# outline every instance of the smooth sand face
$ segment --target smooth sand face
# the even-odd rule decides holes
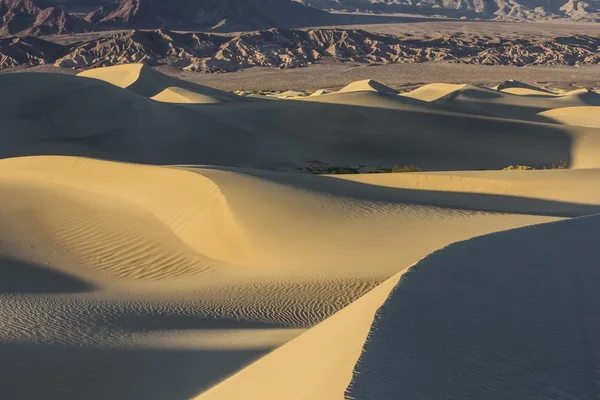
[[[532,108],[560,109],[562,103],[593,104],[596,94],[585,91],[549,98],[467,86],[430,86],[414,96],[401,96],[372,81],[360,82],[341,92],[273,101],[249,99],[211,89],[173,85],[173,79],[137,66],[95,71],[100,80],[39,74],[26,80],[16,75],[0,76],[0,88],[15,95],[0,102],[0,112],[8,133],[2,136],[0,171],[0,315],[0,364],[0,388],[12,398],[162,399],[166,398],[339,399],[356,389],[372,395],[372,380],[360,382],[356,378],[368,357],[379,357],[369,348],[380,313],[403,287],[398,282],[411,265],[421,265],[429,255],[453,243],[508,230],[599,213],[598,129],[571,126],[569,122],[518,120],[497,117],[520,108],[528,109],[517,116],[529,120]],[[458,170],[441,172],[316,175],[291,172],[308,163],[335,166],[402,163]],[[506,164],[550,164],[565,160],[569,170],[500,171]],[[121,162],[84,158],[77,155],[125,161]],[[481,110],[493,110],[494,116],[480,115]],[[467,171],[490,166],[495,171]],[[580,114],[588,124],[592,113]]]
[[[428,102],[431,102],[439,99],[465,87],[465,85],[461,84],[452,84],[436,83],[434,84],[430,84],[424,85],[412,91],[406,93],[402,93],[402,96],[408,97]]]
[[[222,102],[219,98],[214,97],[178,87],[169,87],[156,95],[151,97],[152,100],[169,103],[194,104],[213,104]]]
[[[594,128],[600,128],[600,106],[580,106],[578,107],[566,107],[553,109],[539,113],[538,115],[549,119],[561,124]]]
[[[138,81],[144,64],[123,64],[125,65],[120,65],[108,67],[97,68],[84,71],[78,74],[77,76],[103,80],[122,88],[126,88]]]

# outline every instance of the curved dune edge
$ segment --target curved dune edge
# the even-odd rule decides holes
[[[550,119],[560,124],[593,128],[600,128],[600,106],[579,106],[575,107],[566,107],[553,109],[539,113],[539,116]]]
[[[404,276],[378,311],[346,395],[352,399],[427,398],[462,398],[466,392],[473,398],[522,398],[535,399],[560,398],[593,398],[597,392],[594,369],[599,357],[592,351],[600,345],[600,341],[595,333],[599,327],[595,312],[600,299],[596,286],[600,273],[596,239],[600,233],[600,217],[596,215],[495,233],[453,244],[430,255],[413,266]]]
[[[140,79],[142,68],[147,68],[143,64],[126,64],[107,67],[102,67],[91,69],[78,73],[77,76],[102,80],[122,88],[126,88],[130,86]]]
[[[245,235],[240,228],[219,188],[214,182],[202,175],[180,170],[142,165],[110,162],[76,157],[64,157],[43,156],[17,158],[0,160],[0,178],[6,181],[35,188],[54,196],[87,196],[87,203],[105,198],[104,205],[108,209],[115,207],[134,207],[128,214],[135,215],[138,209],[150,215],[168,231],[196,252],[210,259],[225,261],[234,261],[247,254],[249,246]],[[71,229],[69,223],[64,228]]]
[[[395,275],[326,320],[217,385],[194,398],[194,400],[222,400],[238,398],[273,400],[285,399],[292,400],[312,399],[319,400],[342,400],[346,389],[352,377],[352,372],[361,352],[377,310],[384,302],[405,271]]]

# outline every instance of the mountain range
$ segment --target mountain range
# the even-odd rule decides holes
[[[325,10],[376,12],[384,13],[415,13],[436,14],[458,17],[469,17],[502,20],[515,20],[519,21],[528,20],[569,19],[583,21],[598,21],[600,14],[600,0],[594,0],[454,0],[295,0],[305,5]]]
[[[40,5],[31,0],[0,0],[0,36],[48,35],[86,32],[99,30],[148,29],[162,29],[186,31],[196,31],[233,32],[263,30],[271,28],[295,28],[328,25],[336,25],[340,20],[339,14],[329,14],[330,10],[381,12],[438,15],[455,17],[503,20],[538,20],[563,18],[581,21],[600,21],[600,0],[494,0],[296,0],[119,0],[104,4],[104,0],[38,0]],[[86,13],[68,11],[79,10],[84,6],[92,10]]]
[[[579,65],[600,63],[600,37],[578,35],[539,39],[501,39],[482,36],[466,39],[456,36],[439,35],[431,38],[411,39],[370,33],[363,30],[327,29],[296,30],[282,29],[271,29],[262,31],[232,35],[201,33],[179,33],[163,30],[144,31],[136,30],[116,33],[67,45],[57,44],[37,37],[19,37],[0,39],[0,69],[21,66],[31,66],[49,64],[58,67],[81,69],[130,63],[145,63],[149,65],[167,65],[188,70],[204,72],[230,72],[255,66],[281,68],[303,67],[329,59],[338,62],[354,62],[375,64],[398,63],[416,63],[428,61],[440,61],[471,64],[528,66],[533,65]]]
[[[249,31],[278,27],[293,28],[311,25],[327,24],[330,14],[290,0],[120,0],[105,4],[86,14],[71,14],[65,10],[70,3],[43,8],[38,6],[31,0],[0,0],[0,35],[43,35],[86,32],[100,30],[127,29],[161,29],[199,31]]]

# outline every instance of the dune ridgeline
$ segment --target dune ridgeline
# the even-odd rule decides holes
[[[598,355],[597,285],[600,261],[592,247],[600,226],[596,214],[600,213],[600,94],[585,89],[561,94],[510,80],[490,89],[471,85],[429,84],[403,94],[376,81],[353,82],[341,90],[290,91],[268,96],[232,94],[172,78],[139,64],[92,69],[75,76],[36,73],[0,75],[0,120],[0,391],[10,399],[320,399],[462,398],[539,399],[593,398]]]

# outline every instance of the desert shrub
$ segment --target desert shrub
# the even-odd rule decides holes
[[[513,166],[514,165],[510,165],[502,169],[505,170],[532,170],[536,169],[530,166],[523,165],[519,165]]]
[[[557,163],[559,164],[553,164],[551,169],[567,169],[568,167],[568,161],[566,160],[562,160]]]
[[[422,170],[420,167],[411,165],[406,165],[403,167],[399,167],[396,163],[391,169],[389,172],[395,173],[410,172],[421,172]]]
[[[360,170],[356,168],[350,167],[330,167],[325,170],[325,173],[330,174],[359,174]]]

